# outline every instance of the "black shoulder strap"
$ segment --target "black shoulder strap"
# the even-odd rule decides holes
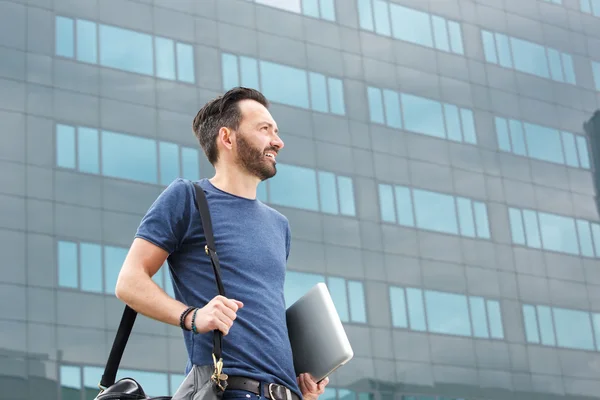
[[[117,333],[114,340],[99,386],[102,389],[106,389],[115,383],[116,376],[125,348],[138,313],[127,305],[124,309]],[[195,203],[201,217],[204,232],[207,243],[205,247],[205,252],[209,255],[216,279],[217,287],[218,291],[221,296],[225,296],[224,288],[222,283],[219,260],[216,251],[211,219],[207,200],[204,191],[197,184],[193,184],[195,191]],[[222,356],[222,332],[216,329],[213,333],[213,353],[217,360],[220,360]]]

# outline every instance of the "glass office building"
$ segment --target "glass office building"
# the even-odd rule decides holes
[[[0,375],[0,399],[93,399],[124,305],[113,295],[117,275],[142,215],[166,186],[176,178],[201,179],[214,173],[191,132],[191,121],[204,102],[239,84],[260,89],[269,98],[286,147],[279,155],[278,175],[259,187],[259,198],[289,217],[293,237],[284,296],[288,305],[318,281],[327,283],[354,349],[355,359],[334,373],[323,400],[417,400],[600,399],[600,220],[598,200],[600,149],[600,0],[0,0]],[[180,330],[139,316],[125,354],[120,375],[135,376],[152,396],[173,394],[182,378],[187,357]],[[153,279],[169,293],[174,293],[166,265]]]

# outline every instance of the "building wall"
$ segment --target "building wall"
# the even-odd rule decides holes
[[[286,146],[279,156],[279,175],[259,188],[259,197],[289,217],[293,238],[285,293],[288,304],[319,280],[327,282],[354,349],[356,358],[333,374],[325,399],[600,399],[600,223],[596,193],[598,118],[593,116],[600,104],[600,2],[596,0],[218,0],[0,0],[0,283],[0,399],[93,399],[124,305],[114,297],[114,281],[140,219],[161,191],[176,177],[199,179],[213,174],[191,131],[191,121],[203,103],[238,84],[260,88],[269,98]],[[150,395],[172,394],[183,377],[186,355],[180,331],[139,316],[123,359],[121,373],[139,378]],[[166,266],[154,280],[172,294],[170,279]]]

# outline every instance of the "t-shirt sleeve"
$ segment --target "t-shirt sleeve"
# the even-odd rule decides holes
[[[174,252],[180,246],[187,234],[190,224],[190,205],[192,200],[192,196],[190,186],[185,180],[178,178],[171,183],[156,199],[142,219],[135,235],[135,237],[144,239],[162,248],[170,254]]]

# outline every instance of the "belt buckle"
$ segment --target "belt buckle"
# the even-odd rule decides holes
[[[268,386],[269,394],[272,400],[283,400],[281,399],[276,399],[272,391],[272,386],[276,384],[270,382]],[[283,386],[285,390],[286,394],[286,399],[284,400],[292,400],[291,392],[290,389],[285,386]],[[280,386],[282,385],[277,385]]]

